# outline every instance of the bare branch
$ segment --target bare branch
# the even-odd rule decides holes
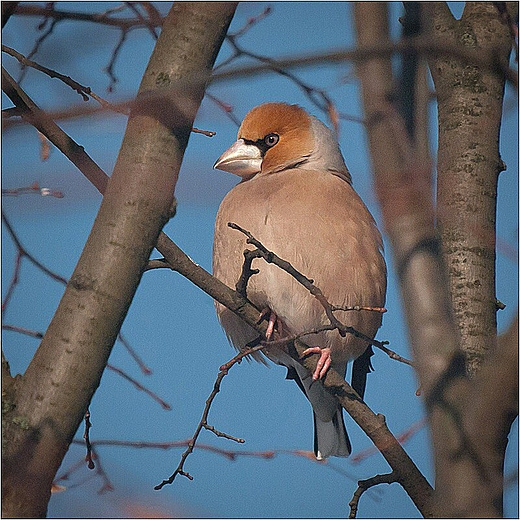
[[[26,194],[37,194],[41,196],[49,196],[57,198],[63,198],[64,196],[63,192],[53,189],[45,187],[40,187],[38,182],[35,182],[29,186],[11,189],[3,188],[1,192],[3,196],[18,196]]]
[[[261,257],[268,263],[272,263],[286,272],[290,275],[304,287],[317,299],[324,309],[327,316],[330,322],[338,331],[344,337],[348,332],[370,344],[378,345],[379,342],[367,336],[353,328],[343,324],[334,316],[333,312],[334,308],[327,300],[320,289],[314,285],[313,281],[298,271],[287,261],[281,258],[273,252],[269,250],[249,232],[235,223],[229,222],[228,226],[243,233],[247,238],[247,243],[254,245],[257,249],[249,254],[245,254],[245,259],[243,272],[237,285],[237,291],[245,296],[245,286],[251,275],[256,274],[257,270],[251,270],[251,262],[254,257]],[[379,307],[366,307],[365,310],[379,312],[383,312],[383,309]]]
[[[47,6],[40,6],[29,3],[25,3],[18,5],[14,13],[17,16],[41,16],[59,21],[68,20],[81,21],[117,27],[122,29],[139,28],[147,27],[150,23],[156,26],[162,25],[162,19],[156,17],[148,19],[112,17],[109,15],[120,9],[119,7],[111,9],[99,14],[82,13],[73,11],[58,10]]]
[[[87,409],[84,420],[85,424],[85,428],[83,438],[85,442],[87,452],[86,453],[85,460],[89,469],[94,469],[95,465],[93,461],[92,446],[90,440],[90,429],[92,426],[90,419],[90,411]]]
[[[99,96],[92,91],[90,87],[84,86],[73,79],[58,72],[41,65],[36,62],[29,59],[15,50],[5,45],[2,45],[2,51],[14,57],[24,66],[33,68],[48,75],[49,77],[58,79],[82,96],[84,101],[88,101],[90,97],[99,102],[104,108],[128,115],[129,111],[112,104]]]
[[[314,464],[323,466],[336,473],[352,481],[357,481],[359,478],[346,471],[342,468],[332,463],[327,459],[318,460],[312,451],[280,449],[262,451],[234,450],[224,449],[211,445],[197,442],[197,449],[210,452],[221,456],[230,461],[234,461],[242,457],[250,457],[268,460],[274,459],[278,455],[286,455],[303,458]],[[183,440],[159,442],[149,441],[132,441],[113,439],[100,439],[91,441],[91,446],[95,448],[102,447],[121,447],[135,449],[152,449],[167,450],[181,448],[186,448],[190,443],[192,438]],[[60,481],[69,479],[72,474],[83,466],[84,458],[74,464],[67,470],[55,479],[56,483]],[[84,439],[74,439],[72,443],[80,446],[84,446]]]
[[[207,421],[212,404],[217,395],[220,391],[221,383],[223,379],[234,365],[241,362],[244,357],[263,348],[262,346],[253,347],[245,349],[221,367],[214,384],[212,392],[208,398],[200,421],[191,440],[189,441],[187,450],[182,455],[178,466],[171,476],[153,488],[159,490],[166,485],[173,483],[177,475],[186,476],[189,480],[193,480],[192,476],[184,470],[184,465],[187,458],[193,451],[197,443],[197,441],[202,429],[208,429],[218,436],[222,436],[239,443],[246,442],[242,439],[219,432],[212,427],[208,425]]]
[[[158,35],[155,28],[155,24],[157,20],[156,17],[154,22],[150,19],[147,19],[142,15],[136,5],[144,5],[150,2],[125,2],[129,7],[136,15],[137,19],[141,21],[148,29],[153,38],[157,41]],[[158,15],[157,11],[154,12]]]
[[[54,29],[56,24],[56,20],[51,20],[46,31],[37,39],[34,45],[32,50],[30,52],[27,57],[29,59],[36,54],[40,47],[43,43],[52,33]],[[26,67],[22,63],[22,71],[18,80],[19,83],[21,83],[27,71]],[[39,29],[43,29],[43,28],[48,20],[46,20],[40,24]]]
[[[45,266],[24,248],[16,234],[12,226],[6,216],[4,211],[2,209],[2,220],[7,229],[21,256],[27,258],[34,265],[40,270],[53,279],[61,283],[66,285],[67,281],[65,278],[49,269]]]
[[[120,341],[123,346],[134,360],[137,364],[142,372],[146,375],[150,375],[153,371],[148,367],[123,335],[120,331],[118,337],[118,341]]]
[[[399,482],[398,475],[394,472],[387,474],[383,474],[377,475],[368,479],[358,481],[358,487],[354,494],[352,499],[349,504],[350,509],[349,518],[356,518],[357,513],[358,509],[359,501],[363,493],[372,487],[383,483],[388,484]]]
[[[128,35],[128,30],[123,29],[120,34],[119,39],[112,53],[111,59],[108,64],[104,70],[108,75],[110,79],[110,83],[107,88],[108,92],[112,92],[116,83],[118,82],[118,79],[114,72],[114,68],[118,57],[121,50],[125,42]]]
[[[342,405],[378,447],[391,467],[401,468],[401,484],[407,491],[416,505],[426,516],[430,516],[428,507],[429,497],[432,492],[431,487],[410,458],[390,433],[382,416],[376,416],[355,393],[339,374],[330,369],[324,381],[325,386],[336,394]],[[265,333],[265,324],[257,324],[260,311],[235,292],[214,278],[201,267],[195,263],[162,232],[158,239],[156,247],[175,271],[179,272],[211,296],[234,312],[261,333]],[[73,162],[77,165],[81,172],[87,176],[102,193],[105,189],[107,177],[79,145],[75,145],[79,153]],[[54,144],[72,141],[53,121],[46,118],[37,118],[38,123],[48,131],[42,131]],[[25,95],[22,106],[31,113],[39,108]],[[314,371],[316,362],[311,358],[301,361],[309,370]],[[307,346],[296,343],[297,352],[303,353]],[[68,147],[61,146],[63,153],[71,159]],[[19,101],[21,96],[12,96]],[[42,119],[45,124],[40,124]]]
[[[22,327],[6,324],[2,324],[2,330],[6,330],[15,332],[19,333],[38,339],[42,339],[44,335],[42,332],[32,330]]]
[[[111,364],[107,362],[106,368],[116,373],[134,385],[134,387],[141,391],[145,392],[148,395],[154,400],[160,404],[163,409],[168,410],[172,409],[171,405],[165,401],[156,394],[144,386],[135,379],[130,376],[124,371],[122,369],[118,368]]]

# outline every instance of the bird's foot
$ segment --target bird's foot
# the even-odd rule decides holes
[[[326,374],[331,364],[330,348],[310,347],[303,352],[303,356],[310,354],[316,353],[320,355],[316,368],[313,374],[313,380],[317,380],[323,378]]]
[[[266,337],[266,341],[270,341],[276,329],[280,334],[282,329],[282,324],[276,313],[269,309],[270,308],[266,308],[262,310],[258,323],[260,323],[268,317],[268,323],[266,332],[265,337]]]

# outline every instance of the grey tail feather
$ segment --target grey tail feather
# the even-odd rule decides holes
[[[314,422],[314,453],[319,460],[332,456],[344,457],[348,457],[352,450],[350,441],[344,423],[342,409],[338,407],[337,413],[333,416],[332,421],[322,422],[313,412]]]
[[[322,398],[321,402],[326,408],[332,406],[330,413],[330,420],[323,420],[319,418],[313,410],[314,428],[314,453],[319,460],[331,456],[348,457],[352,450],[351,445],[344,422],[342,408],[338,405],[332,403],[333,397],[323,388],[319,382],[310,382],[308,390],[305,386],[297,370],[296,366],[288,366],[286,379],[293,379],[305,395],[309,398],[309,393],[315,398],[321,396]]]

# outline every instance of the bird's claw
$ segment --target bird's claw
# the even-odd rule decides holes
[[[316,368],[312,376],[313,380],[317,380],[323,378],[326,374],[331,364],[330,348],[310,347],[303,352],[303,356],[310,354],[316,353],[320,355]]]
[[[281,322],[276,313],[268,308],[262,310],[258,323],[260,323],[268,317],[268,322],[267,329],[265,335],[266,341],[270,341],[275,330],[278,330],[278,332],[281,332]]]

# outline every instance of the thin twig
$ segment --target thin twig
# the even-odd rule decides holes
[[[241,122],[233,113],[233,106],[228,103],[221,100],[209,92],[206,92],[205,96],[215,103],[238,128]]]
[[[92,446],[90,440],[90,430],[92,426],[90,419],[90,411],[87,409],[84,420],[85,422],[85,428],[83,438],[85,442],[87,452],[86,453],[85,460],[89,469],[94,469],[95,465],[93,461],[92,452]]]
[[[400,444],[404,444],[406,442],[413,436],[423,428],[427,423],[426,418],[421,418],[413,423],[402,432],[396,435],[396,439]],[[358,464],[369,457],[379,452],[375,446],[372,446],[355,454],[350,457],[350,462],[354,464]]]
[[[52,33],[56,25],[57,21],[52,19],[48,29],[37,39],[33,48],[27,57],[29,59],[36,54],[40,47],[43,43]],[[18,82],[22,82],[24,78],[27,71],[27,69],[22,63],[22,70]],[[40,24],[40,28],[44,28],[44,23]]]
[[[271,263],[285,271],[301,284],[304,287],[317,299],[324,309],[327,316],[331,324],[335,326],[341,335],[345,336],[347,332],[370,343],[377,341],[363,334],[351,327],[345,326],[334,316],[332,307],[318,287],[314,285],[314,281],[301,273],[296,269],[287,261],[281,258],[273,252],[269,250],[248,231],[233,222],[229,222],[228,226],[243,233],[247,238],[247,243],[254,245],[257,249],[260,255],[267,263]],[[381,308],[377,308],[379,313]]]
[[[399,468],[403,476],[401,483],[419,509],[424,510],[433,493],[433,489],[398,442],[394,438],[387,427],[383,417],[372,412],[361,399],[355,399],[355,392],[332,367],[328,373],[324,385],[336,394],[341,404],[380,449],[383,456],[393,468]],[[44,114],[13,80],[6,71],[2,69],[2,88],[17,107],[23,109],[25,116],[60,149],[96,187],[103,194],[109,178],[82,148],[57,126],[48,115]],[[237,314],[260,333],[265,333],[266,325],[255,324],[260,311],[233,291],[192,261],[177,245],[161,232],[158,239],[157,248],[169,261],[173,269],[182,274],[205,292]],[[307,346],[295,341],[296,351],[302,353]],[[312,360],[303,362],[309,370],[315,369],[315,362]]]
[[[26,57],[17,51],[5,45],[2,45],[2,51],[17,59],[24,66],[33,68],[41,72],[54,79],[58,79],[82,96],[83,100],[87,101],[91,98],[95,99],[103,108],[128,115],[129,111],[128,107],[121,107],[110,103],[92,91],[90,87],[81,84],[72,78],[40,64]]]
[[[144,23],[143,20],[135,18],[128,18],[112,17],[108,15],[119,11],[127,6],[118,6],[107,10],[98,14],[84,13],[72,11],[58,10],[51,8],[28,3],[23,4],[18,6],[14,14],[18,16],[43,16],[47,18],[51,18],[57,21],[69,20],[89,22],[103,25],[107,25],[123,29],[140,28],[146,28],[150,22],[159,27],[162,23],[162,18],[151,18]]]
[[[2,311],[4,311],[10,301],[13,294],[15,288],[18,282],[21,268],[21,262],[23,255],[18,248],[16,255],[14,268],[12,277],[7,290],[4,298],[2,302]]]
[[[142,372],[146,375],[152,374],[152,370],[148,367],[120,331],[117,338],[118,339],[137,364]]]
[[[29,186],[7,189],[9,188],[3,188],[1,192],[3,196],[18,196],[28,194],[37,194],[41,196],[49,196],[57,198],[64,198],[64,195],[62,191],[49,188],[45,187],[40,187],[38,182],[35,182]]]
[[[139,390],[144,392],[161,405],[164,409],[169,410],[173,409],[170,404],[169,404],[152,391],[127,374],[125,371],[110,364],[107,364],[107,369],[111,370],[134,385]],[[7,330],[23,334],[37,339],[41,339],[45,336],[42,332],[36,331],[13,325],[3,324],[2,326],[2,330]],[[138,364],[148,371],[147,374],[152,372],[147,368],[133,351],[128,343],[126,343],[127,349]],[[90,422],[87,420],[90,416],[85,416],[86,428],[86,434],[88,433],[87,428],[87,423],[90,428]],[[122,340],[119,336],[118,339]]]
[[[235,461],[242,457],[249,457],[267,460],[271,460],[280,455],[286,455],[303,458],[313,463],[326,467],[330,470],[352,481],[357,482],[359,477],[332,463],[327,459],[318,460],[312,451],[293,449],[275,449],[262,451],[236,450],[232,450],[224,449],[208,444],[197,442],[196,449],[207,451],[221,456],[230,461]],[[152,441],[130,441],[114,439],[100,439],[91,441],[91,445],[94,449],[98,447],[118,447],[134,449],[153,449],[166,450],[182,448],[186,448],[192,440],[191,438],[177,441],[156,442]],[[82,467],[84,461],[83,458],[55,479],[55,483],[60,481],[69,479],[71,475]],[[84,445],[84,439],[74,439],[71,444]]]
[[[213,387],[213,389],[206,401],[205,407],[201,418],[193,436],[188,443],[188,447],[183,453],[177,467],[170,477],[154,487],[155,490],[159,490],[167,484],[172,484],[175,479],[178,475],[184,476],[190,480],[194,477],[184,470],[184,465],[187,458],[193,451],[196,445],[202,429],[207,429],[215,433],[217,433],[213,427],[209,427],[207,422],[210,410],[213,402],[220,390],[221,383],[223,379],[234,365],[241,362],[244,357],[264,348],[261,344],[256,346],[243,350],[229,361],[221,366]],[[240,443],[246,442],[242,439],[218,432],[220,435]]]
[[[114,487],[102,465],[100,458],[96,451],[94,447],[92,447],[92,455],[95,459],[97,464],[96,469],[96,475],[102,478],[103,483],[102,487],[98,490],[98,494],[100,495],[114,490]]]
[[[116,373],[134,385],[135,388],[144,392],[161,405],[163,409],[168,410],[172,409],[171,405],[165,401],[156,394],[144,386],[135,379],[130,376],[123,370],[112,365],[107,362],[106,368]]]
[[[2,324],[2,330],[6,330],[15,332],[23,334],[38,339],[42,339],[44,335],[42,332],[32,330],[22,327],[6,324]]]
[[[236,285],[237,292],[246,298],[246,290],[249,279],[260,271],[251,268],[253,259],[261,257],[268,263],[274,264],[292,276],[312,294],[322,304],[331,326],[324,326],[275,341],[269,342],[271,346],[285,345],[297,339],[314,333],[332,330],[337,330],[343,336],[349,333],[365,341],[386,353],[392,359],[413,366],[412,362],[387,347],[388,341],[380,341],[370,338],[352,327],[346,326],[334,316],[333,311],[368,311],[382,313],[388,311],[383,307],[361,306],[340,307],[331,305],[318,287],[314,285],[313,281],[298,271],[288,262],[269,250],[248,231],[234,223],[230,222],[228,226],[243,233],[247,238],[246,242],[255,246],[256,250],[245,250],[241,275]]]
[[[249,17],[243,27],[231,34],[235,37],[243,36],[247,32],[255,25],[264,19],[272,13],[272,6],[266,6],[263,11],[259,14],[255,16]]]
[[[153,38],[156,40],[158,39],[158,35],[155,29],[155,25],[153,21],[144,17],[140,12],[136,6],[134,2],[125,2],[129,7],[136,15],[136,16],[146,27],[149,31]],[[137,2],[137,4],[145,4],[145,2]]]
[[[128,30],[122,28],[119,40],[114,49],[110,60],[108,64],[104,70],[110,78],[110,82],[107,88],[107,92],[113,92],[114,87],[118,80],[118,79],[114,72],[115,64],[124,43],[128,35]]]
[[[380,474],[365,480],[358,481],[358,487],[355,492],[352,499],[349,504],[350,508],[349,518],[356,518],[358,507],[359,501],[363,493],[372,487],[383,483],[390,484],[395,482],[399,482],[397,475],[395,471],[388,474]]]
[[[216,135],[216,133],[215,131],[211,131],[199,129],[195,127],[192,127],[191,131],[194,133],[198,133],[204,135],[208,137],[212,137]]]
[[[21,255],[25,257],[39,269],[53,279],[65,285],[67,284],[67,280],[63,277],[52,271],[45,266],[40,262],[31,254],[23,247],[19,239],[13,229],[3,210],[2,209],[1,217],[3,222],[7,229],[9,234],[11,237]]]

